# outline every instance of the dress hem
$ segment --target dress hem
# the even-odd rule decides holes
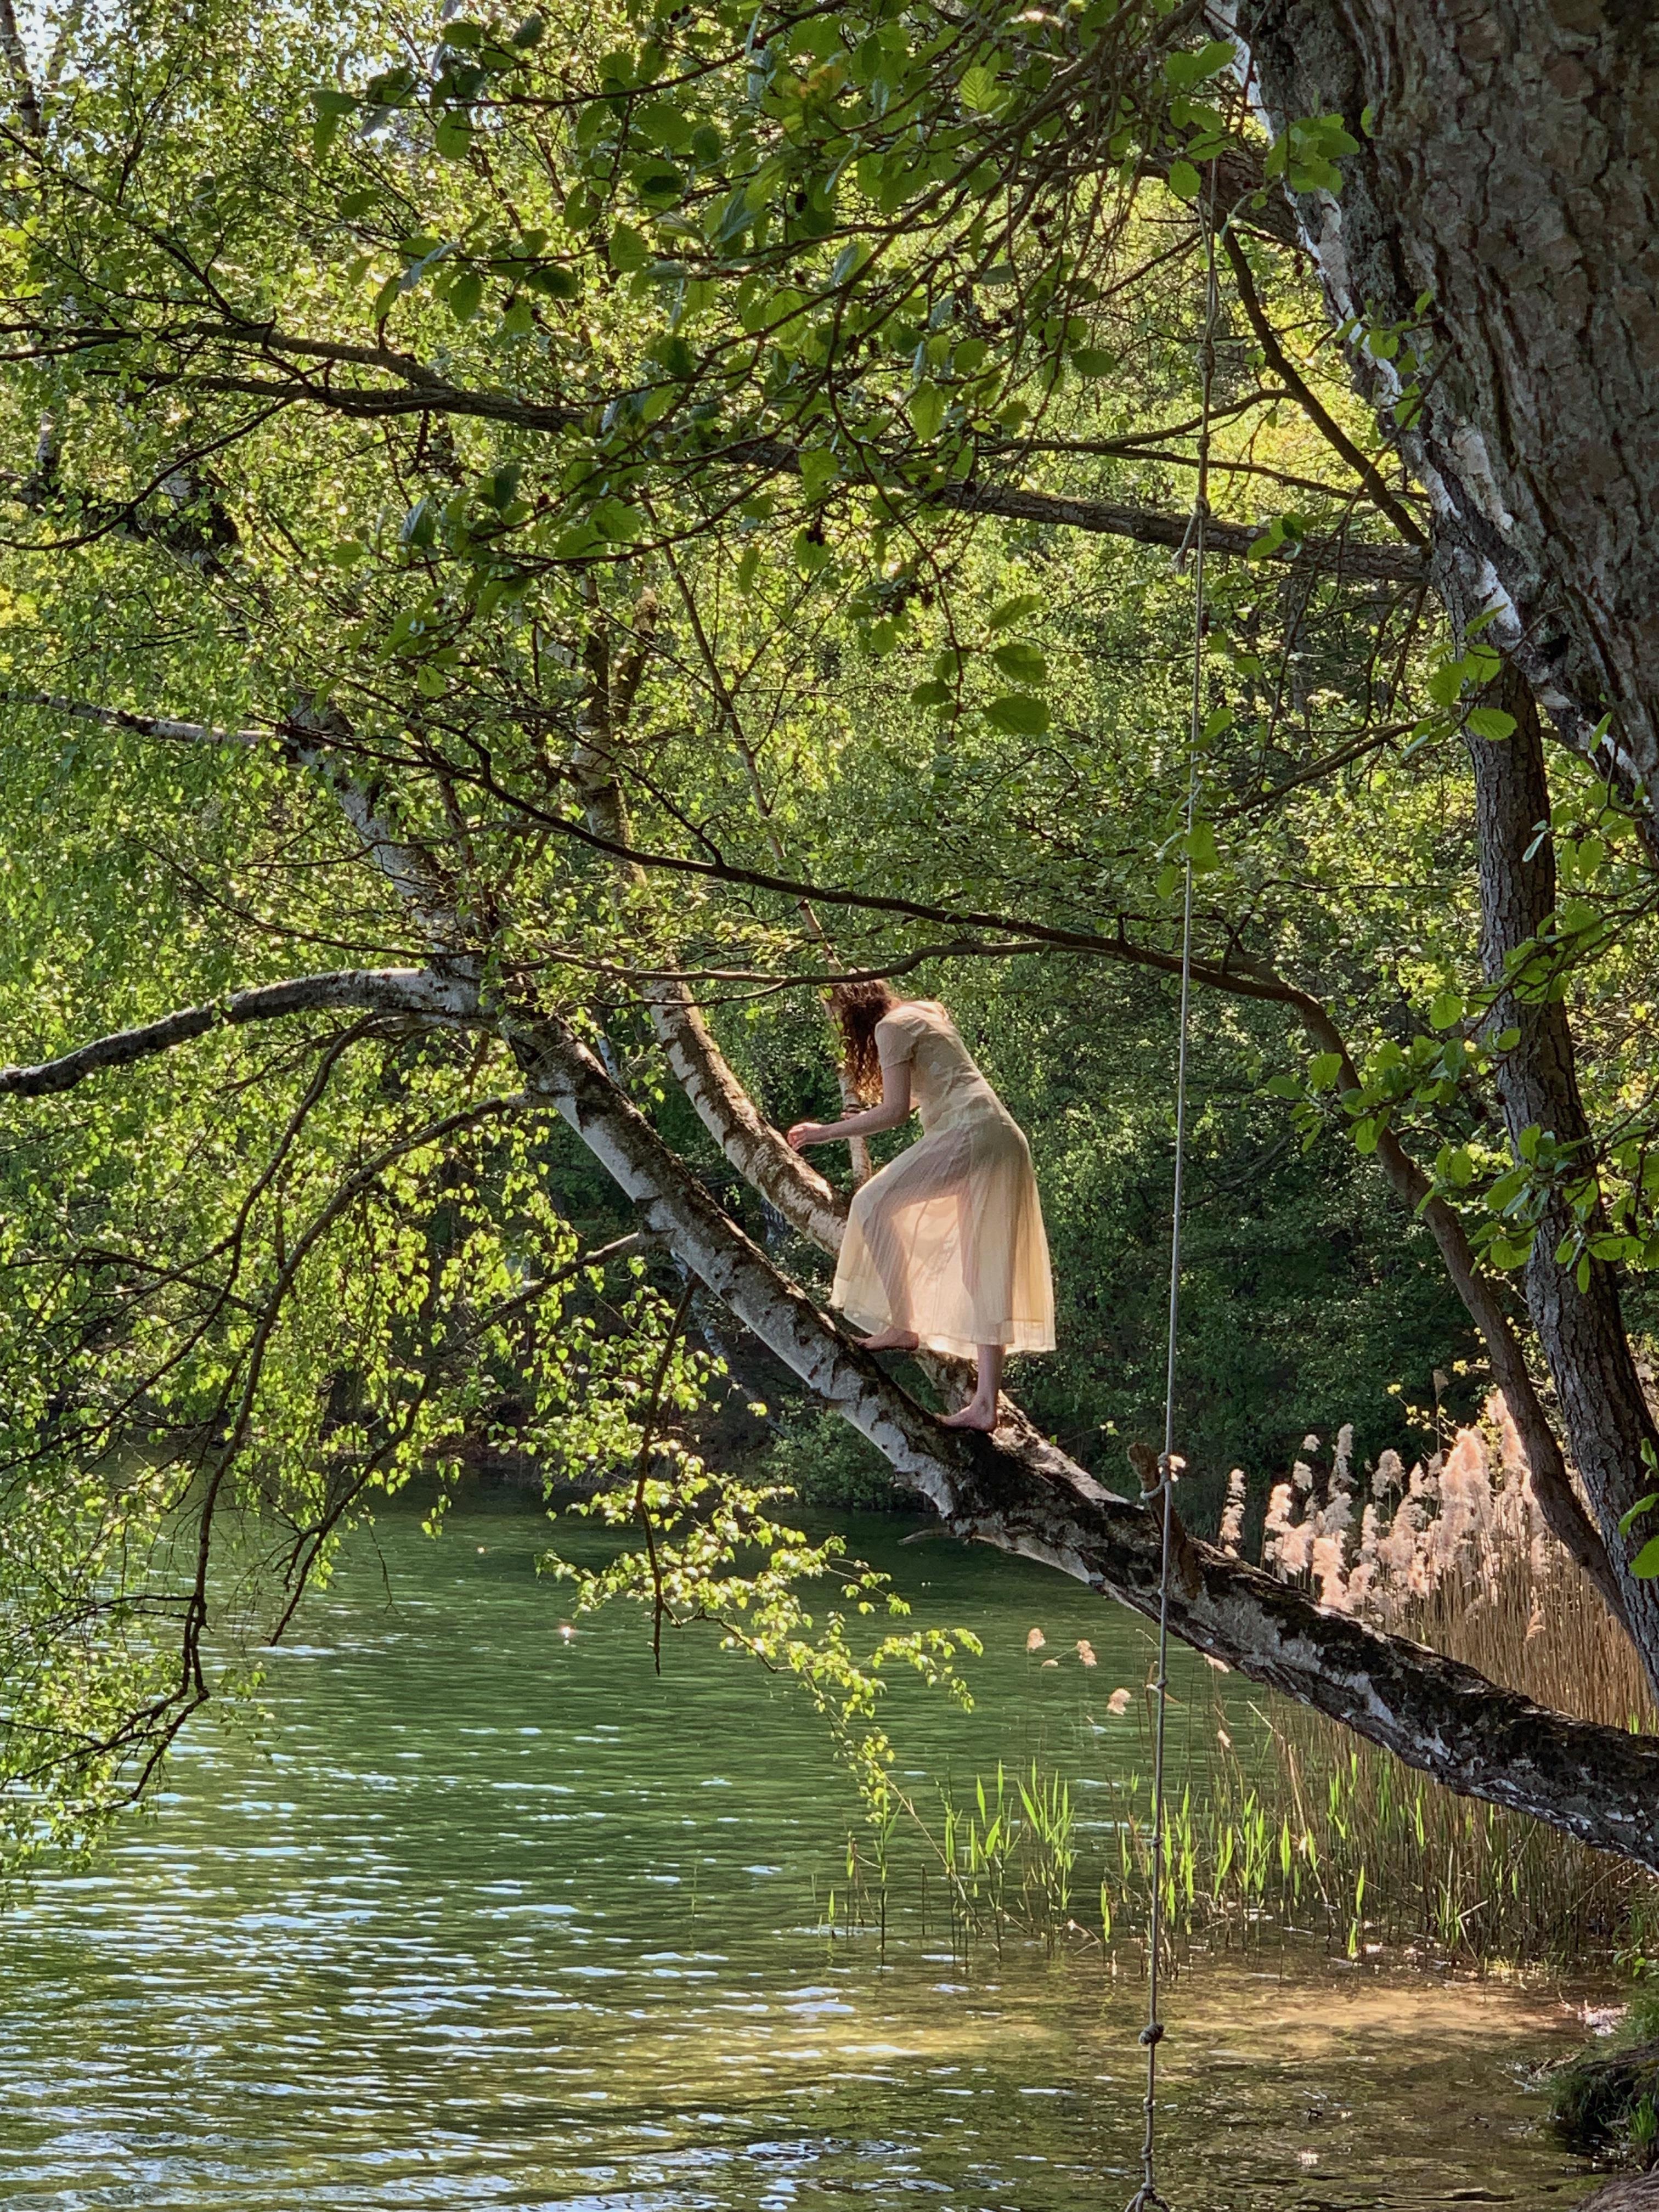
[[[975,1358],[980,1343],[993,1344],[1010,1354],[1042,1354],[1055,1350],[1054,1333],[1037,1323],[1011,1323],[982,1339],[965,1339],[918,1330],[918,1349],[968,1360]],[[893,1326],[890,1315],[864,1313],[848,1306],[841,1309],[847,1322],[859,1330],[874,1334]]]

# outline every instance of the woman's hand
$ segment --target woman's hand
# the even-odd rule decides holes
[[[787,1141],[796,1152],[804,1152],[808,1146],[825,1140],[827,1133],[824,1125],[808,1120],[792,1126],[787,1132]]]

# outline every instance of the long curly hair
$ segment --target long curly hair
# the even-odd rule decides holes
[[[879,1021],[900,1002],[885,981],[875,979],[836,984],[829,994],[830,1010],[843,1039],[845,1071],[857,1096],[869,1104],[878,1102],[882,1094],[882,1080],[874,1032]]]

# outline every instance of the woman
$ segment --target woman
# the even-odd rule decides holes
[[[787,1134],[794,1149],[895,1129],[919,1108],[923,1137],[859,1189],[854,1199],[832,1295],[872,1351],[922,1348],[977,1360],[976,1388],[971,1400],[943,1425],[991,1431],[996,1425],[999,1392],[1006,1352],[1050,1351],[1055,1343],[1049,1261],[1037,1189],[1024,1137],[971,1058],[945,1008],[936,1001],[900,1000],[879,981],[837,986],[830,1006],[845,1042],[848,1069],[859,1097],[881,1102],[829,1124],[799,1122]]]

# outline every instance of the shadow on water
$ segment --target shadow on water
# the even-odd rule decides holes
[[[350,1560],[270,1666],[270,1722],[256,1735],[200,1732],[175,1765],[167,1800],[88,1873],[48,1879],[7,1923],[0,2082],[0,2197],[9,2212],[375,2212],[375,2208],[576,2207],[606,2212],[777,2212],[856,2200],[1000,2212],[1099,2212],[1132,2194],[1139,2131],[1141,1983],[1081,1941],[1052,1959],[1030,1942],[960,1949],[911,1908],[881,1954],[872,1933],[826,1936],[824,1907],[858,1810],[817,1723],[797,1697],[702,1637],[671,1640],[656,1680],[641,1617],[629,1610],[562,1634],[566,1594],[532,1572],[547,1524],[510,1505],[457,1515],[436,1546],[401,1519]],[[1165,2189],[1180,2212],[1573,2203],[1590,2184],[1545,2135],[1535,2069],[1583,2033],[1556,1986],[1358,1967],[1311,1948],[1195,1960],[1172,1996],[1164,2071]],[[906,1691],[890,1715],[915,1792],[1013,1754],[1090,1747],[1073,1776],[1084,1821],[1115,1751],[1106,1701],[1146,1672],[1139,1625],[1041,1571],[933,1544],[901,1553],[880,1523],[856,1528],[855,1545],[897,1573],[924,1617],[974,1626],[987,1642],[969,1717]]]

